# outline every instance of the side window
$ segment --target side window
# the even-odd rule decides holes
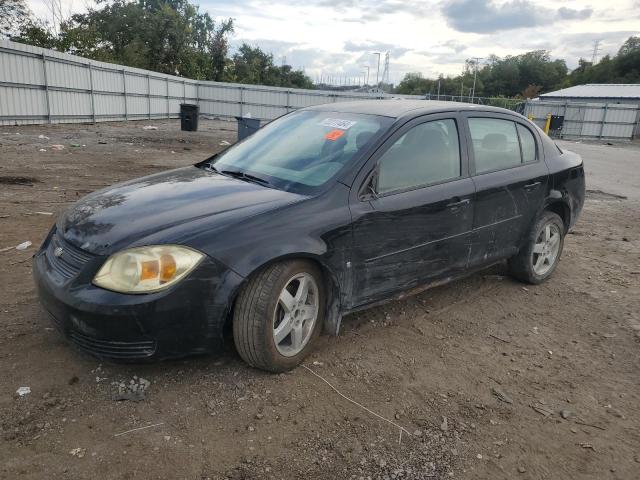
[[[536,145],[535,140],[533,135],[529,129],[517,123],[517,127],[519,135],[522,153],[523,162],[525,163],[535,161],[536,159]]]
[[[521,164],[520,147],[515,123],[507,120],[487,118],[469,118],[469,125],[474,153],[475,165],[476,174],[512,167]]]
[[[379,160],[377,186],[377,193],[382,194],[394,191],[431,184],[459,177],[461,173],[458,131],[455,120],[450,119],[422,123],[412,128],[394,143],[383,155]]]

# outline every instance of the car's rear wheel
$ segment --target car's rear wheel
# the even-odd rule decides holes
[[[538,284],[549,278],[557,267],[563,249],[565,229],[562,219],[555,213],[546,210],[538,219],[530,231],[520,252],[509,261],[510,273],[516,278],[527,283]]]
[[[267,371],[278,372],[289,370],[299,365],[310,352],[316,339],[320,333],[324,316],[325,295],[321,271],[312,263],[298,260],[274,264],[267,267],[252,277],[239,295],[235,306],[233,322],[233,336],[238,353],[250,365]]]

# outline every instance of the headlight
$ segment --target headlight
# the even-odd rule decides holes
[[[117,253],[108,258],[93,280],[94,285],[110,290],[123,293],[148,293],[164,289],[177,282],[191,271],[205,256],[199,252],[186,247],[173,245],[160,245],[127,249]]]

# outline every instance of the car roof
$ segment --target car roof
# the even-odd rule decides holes
[[[515,112],[501,108],[468,103],[427,100],[411,100],[392,98],[387,99],[372,99],[356,101],[340,102],[318,105],[304,108],[308,110],[347,113],[375,115],[397,118],[408,116],[416,116],[431,113],[454,111],[486,111],[498,113],[507,113],[514,114]]]

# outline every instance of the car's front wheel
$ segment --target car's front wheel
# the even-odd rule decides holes
[[[522,281],[533,284],[539,284],[551,276],[557,266],[563,249],[565,229],[562,219],[555,213],[546,210],[538,219],[530,231],[520,252],[509,261],[509,268],[512,275]]]
[[[297,260],[270,265],[252,277],[244,287],[237,300],[234,311],[233,326],[234,341],[239,354],[249,365],[269,371],[278,372],[289,370],[299,365],[309,353],[321,331],[324,314],[325,297],[321,271],[313,264],[305,261]]]

